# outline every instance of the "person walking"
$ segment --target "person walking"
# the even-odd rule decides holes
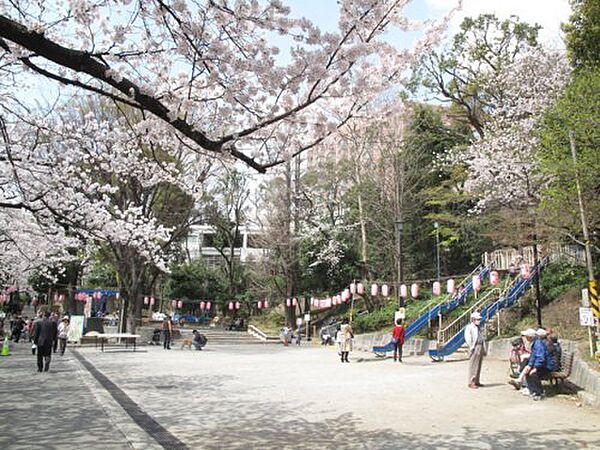
[[[56,312],[52,312],[50,316],[50,320],[55,323],[55,324],[58,329],[59,321],[59,317],[57,313]],[[57,352],[58,344],[58,339],[55,339],[53,345],[53,353],[55,353]]]
[[[169,316],[168,314],[163,321],[162,325],[163,339],[163,348],[166,349],[171,349],[170,347],[173,329],[173,325],[170,314]]]
[[[485,355],[485,341],[480,328],[481,316],[479,312],[473,312],[471,315],[471,323],[465,327],[464,335],[466,343],[469,349],[470,362],[469,363],[469,378],[468,387],[472,389],[476,389],[483,386],[480,382],[480,377],[482,362]]]
[[[35,322],[34,329],[34,343],[37,347],[37,360],[38,372],[47,371],[49,370],[53,345],[57,338],[58,331],[56,322],[50,320],[50,312],[46,311],[42,320]]]
[[[340,342],[341,362],[345,362],[349,363],[349,359],[348,359],[350,351],[352,351],[352,339],[354,338],[353,331],[350,324],[348,323],[348,319],[344,319],[340,328]]]
[[[399,360],[397,361],[402,362],[403,347],[405,340],[405,329],[402,324],[402,319],[397,319],[396,324],[393,330],[392,337],[394,344],[394,361]]]
[[[67,345],[68,335],[70,328],[70,323],[69,319],[66,315],[58,326],[58,336],[60,352],[61,356],[64,355]]]

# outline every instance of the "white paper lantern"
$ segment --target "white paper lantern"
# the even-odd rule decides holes
[[[149,297],[145,296],[143,300],[144,304],[144,305],[148,305],[149,303]]]
[[[358,283],[357,286],[357,292],[359,295],[363,295],[364,293],[364,285],[362,283]]]
[[[498,286],[499,282],[499,273],[496,271],[491,271],[490,274],[490,284],[494,286]]]
[[[472,283],[474,291],[479,292],[481,288],[481,280],[478,274],[472,277]]]
[[[455,281],[452,279],[448,279],[447,282],[447,293],[449,294],[453,294],[455,290]]]
[[[350,286],[350,290],[351,294],[356,294],[357,290],[357,287],[355,283],[351,283]]]
[[[403,283],[400,287],[400,297],[405,298],[408,296],[408,290],[406,285],[404,284]]]
[[[433,290],[433,295],[437,296],[441,295],[441,287],[440,282],[436,281],[433,283],[433,287],[432,292]]]
[[[383,284],[381,287],[381,293],[383,297],[388,297],[389,295],[389,286],[387,284]]]
[[[419,288],[418,284],[414,283],[411,286],[411,296],[414,298],[418,298],[419,292]]]
[[[376,284],[372,284],[371,289],[371,295],[373,296],[377,296],[378,294],[378,285]]]

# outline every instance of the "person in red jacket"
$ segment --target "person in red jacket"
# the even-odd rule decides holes
[[[402,362],[402,349],[404,344],[405,338],[405,329],[402,324],[402,319],[397,319],[396,324],[393,330],[392,336],[394,344],[394,361],[399,360],[397,361]]]

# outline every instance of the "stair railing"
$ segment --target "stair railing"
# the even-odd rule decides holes
[[[443,346],[463,328],[469,323],[471,313],[480,309],[485,305],[497,301],[497,296],[501,296],[501,290],[498,288],[494,288],[479,299],[476,303],[472,305],[463,313],[444,328],[439,330],[437,338],[438,343],[438,347]],[[490,297],[494,296],[493,302],[490,302]]]

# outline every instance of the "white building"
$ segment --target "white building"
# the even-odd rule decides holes
[[[202,258],[208,266],[215,267],[223,264],[223,257],[213,243],[215,232],[214,228],[209,225],[198,225],[192,226],[189,234],[184,242],[185,250],[190,260]],[[260,260],[262,258],[267,256],[269,250],[261,248],[263,232],[259,229],[245,226],[239,228],[240,237],[234,249],[234,257],[243,263]],[[230,250],[227,248],[223,250],[227,254]]]

